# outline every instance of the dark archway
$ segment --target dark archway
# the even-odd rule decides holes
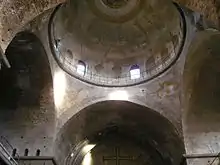
[[[151,157],[148,163],[157,164],[162,164],[173,165],[180,164],[181,157],[184,152],[184,147],[183,140],[174,127],[168,120],[156,112],[146,107],[126,101],[104,101],[92,105],[82,110],[71,118],[64,126],[57,135],[55,151],[55,157],[60,164],[80,164],[82,163],[71,159],[75,155],[79,154],[82,145],[87,141],[98,146],[108,142],[111,144],[110,147],[116,143],[123,143],[128,140],[127,147],[132,143],[136,146],[140,147],[146,157]],[[112,139],[118,139],[115,141]]]
[[[35,155],[35,145],[48,146],[41,140],[41,136],[48,138],[52,138],[47,130],[49,128],[42,126],[47,124],[47,126],[53,128],[55,116],[53,94],[53,82],[49,62],[44,48],[40,40],[33,33],[24,31],[17,34],[11,42],[6,50],[6,55],[11,65],[11,69],[3,68],[0,72],[0,113],[1,111],[0,120],[1,124],[0,125],[1,133],[9,139],[13,146],[17,148],[19,154],[23,154],[25,148],[30,148],[29,155]],[[20,139],[18,144],[16,141]],[[47,150],[42,147],[42,150]]]
[[[208,30],[202,32],[198,32],[190,48],[189,53],[187,57],[184,72],[184,86],[182,102],[184,106],[183,117],[183,125],[185,137],[186,149],[188,154],[197,154],[218,153],[220,148],[219,144],[220,136],[219,137],[220,129],[220,66],[220,45],[219,47],[220,39],[220,33],[216,31]]]
[[[2,95],[1,100],[5,100],[0,103],[0,106],[7,107],[15,108],[21,104],[26,105],[32,105],[34,106],[40,103],[40,93],[44,87],[50,83],[52,84],[52,78],[50,70],[49,64],[46,53],[43,46],[38,38],[34,34],[27,32],[22,32],[17,34],[10,44],[6,50],[6,55],[11,65],[11,69],[4,69],[0,72],[1,92]]]

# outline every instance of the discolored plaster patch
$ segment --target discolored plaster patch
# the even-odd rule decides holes
[[[177,82],[165,81],[167,82],[159,83],[159,88],[156,92],[158,97],[162,99],[163,98],[166,96],[172,95],[174,93],[178,90],[179,84]]]

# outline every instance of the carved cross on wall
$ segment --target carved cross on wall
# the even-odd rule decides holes
[[[117,155],[113,156],[103,156],[103,161],[114,160],[116,161],[116,165],[120,165],[120,161],[126,160],[130,160],[133,161],[137,159],[133,156],[121,156],[120,153],[120,148],[118,147],[115,148],[115,154]]]

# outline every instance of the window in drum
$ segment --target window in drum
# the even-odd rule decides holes
[[[132,80],[137,79],[141,78],[140,77],[140,73],[141,75],[140,71],[140,67],[137,65],[133,65],[130,70],[130,77]]]
[[[77,73],[82,76],[84,76],[86,71],[86,65],[83,61],[79,61],[77,65]]]

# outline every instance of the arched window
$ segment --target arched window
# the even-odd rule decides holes
[[[137,79],[141,78],[140,77],[140,67],[137,65],[133,65],[132,67],[131,65],[130,73],[130,77],[132,80]]]
[[[17,149],[13,149],[12,156],[15,157],[17,153]]]
[[[40,156],[40,150],[39,148],[36,152],[36,156]]]
[[[83,61],[79,61],[77,65],[77,73],[82,76],[84,76],[86,71],[86,65]]]
[[[27,149],[25,149],[24,156],[28,156],[28,154],[29,150]]]

